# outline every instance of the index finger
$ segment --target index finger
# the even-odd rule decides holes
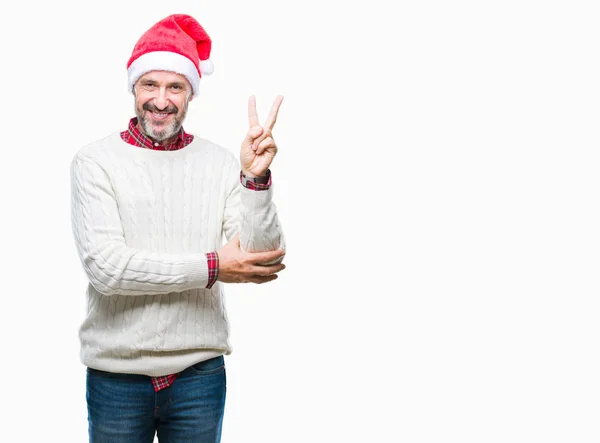
[[[269,114],[265,123],[264,127],[269,130],[272,130],[276,122],[278,112],[284,97],[280,95],[275,99],[275,100],[272,106]]]
[[[248,105],[248,112],[249,122],[250,128],[257,126],[259,126],[258,115],[257,116],[256,103],[255,96],[253,95],[249,98]]]

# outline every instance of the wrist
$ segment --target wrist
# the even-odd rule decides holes
[[[243,170],[241,170],[240,175],[240,181],[244,187],[254,189],[262,188],[268,189],[271,182],[271,173],[269,169],[265,173],[265,175],[259,176],[249,175]]]
[[[253,179],[262,178],[268,177],[268,176],[270,172],[268,169],[261,174],[257,175],[243,169],[241,171],[242,175],[246,177],[247,178]]]

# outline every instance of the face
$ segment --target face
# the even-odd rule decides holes
[[[155,140],[161,142],[169,139],[179,132],[186,115],[188,105],[192,92],[191,86],[184,76],[176,73],[164,71],[152,71],[140,77],[134,86],[135,110],[138,121],[146,135]]]

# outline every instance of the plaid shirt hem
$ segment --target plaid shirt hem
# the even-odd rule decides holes
[[[178,375],[178,373],[174,373],[176,374],[171,374],[166,376],[154,377],[152,377],[152,382],[155,392],[157,392],[168,387],[172,385],[173,381],[174,382]]]

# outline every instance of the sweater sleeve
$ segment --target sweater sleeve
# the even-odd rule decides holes
[[[251,190],[241,185],[239,167],[236,163],[229,175],[230,181],[230,193],[225,206],[224,230],[227,238],[231,239],[238,231],[240,235],[240,245],[242,250],[250,252],[258,252],[271,251],[279,249],[285,250],[285,242],[283,232],[278,218],[276,205],[273,201],[273,185],[266,190]],[[283,260],[279,258],[278,263]]]
[[[71,190],[72,226],[76,247],[84,269],[91,284],[97,291],[105,295],[149,295],[183,291],[194,288],[205,288],[209,280],[207,259],[204,253],[169,254],[137,249],[127,246],[120,218],[116,197],[110,180],[105,170],[92,159],[76,155],[71,164]]]

